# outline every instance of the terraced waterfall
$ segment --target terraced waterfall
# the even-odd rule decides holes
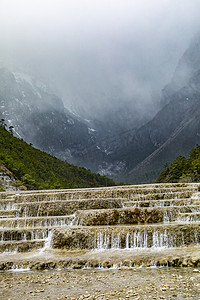
[[[89,189],[41,191],[27,191],[0,193],[0,255],[1,259],[0,266],[1,270],[20,267],[33,269],[52,268],[116,267],[128,266],[126,267],[160,265],[185,266],[200,266],[200,199],[199,184],[155,184],[151,185],[125,186]]]

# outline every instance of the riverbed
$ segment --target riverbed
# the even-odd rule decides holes
[[[5,300],[11,300],[18,299],[22,300],[33,299],[58,299],[56,300],[66,299],[140,299],[200,299],[200,270],[192,268],[167,268],[163,267],[157,268],[153,267],[149,268],[133,268],[123,267],[120,269],[96,269],[74,270],[31,271],[22,269],[17,269],[14,271],[8,271],[0,272],[0,299]]]

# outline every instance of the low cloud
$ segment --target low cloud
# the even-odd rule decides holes
[[[155,0],[149,1],[143,0],[46,0],[1,0],[0,5],[0,64],[16,70],[26,72],[41,79],[51,86],[53,90],[61,96],[66,106],[72,106],[89,117],[91,114],[102,115],[109,109],[120,107],[122,102],[135,101],[143,110],[155,105],[159,102],[159,91],[170,81],[178,61],[192,39],[199,31],[200,20],[199,16],[200,4],[198,0],[185,1]]]

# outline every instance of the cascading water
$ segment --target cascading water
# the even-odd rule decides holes
[[[101,233],[100,231],[97,235],[97,237],[95,234],[94,249],[100,250],[104,250],[109,248],[110,241],[110,237],[108,235],[108,238],[106,233]]]
[[[170,235],[165,229],[164,233],[161,233],[158,231],[153,232],[153,235],[152,248],[171,248],[176,247],[176,242],[175,244],[174,239],[172,235]]]
[[[39,254],[41,254],[45,251],[49,249],[51,249],[52,245],[52,231],[48,231],[47,237],[45,238],[45,242],[44,247],[39,250]]]
[[[115,237],[114,234],[112,234],[111,239],[111,249],[120,249],[121,247],[121,240],[120,233],[118,233]]]
[[[183,232],[177,246],[176,237],[166,230],[163,232],[157,231],[149,232],[145,231],[135,231],[131,233],[127,233],[125,238],[125,242],[122,242],[123,238],[120,233],[113,234],[98,232],[94,237],[94,250],[120,249],[127,249],[131,250],[142,249],[155,249],[174,248],[178,246],[184,247],[185,245],[184,237]],[[192,240],[196,239],[194,238],[191,237],[191,241]]]
[[[52,239],[52,228],[61,229],[61,233],[65,231],[65,228],[73,226],[72,231],[80,227],[81,234],[84,234],[84,229],[89,235],[92,230],[92,236],[88,249],[93,248],[97,250],[122,249],[134,250],[147,249],[158,249],[182,247],[192,244],[198,245],[200,241],[200,231],[197,226],[200,221],[200,193],[197,192],[197,185],[188,190],[181,190],[178,185],[163,186],[160,188],[158,184],[157,186],[118,187],[107,189],[99,189],[97,192],[88,190],[84,191],[54,192],[49,192],[21,193],[16,197],[1,199],[0,208],[3,211],[0,220],[0,238],[1,244],[13,244],[12,249],[16,249],[16,244],[31,245],[30,249],[37,249],[41,246],[41,253],[50,248]],[[83,226],[83,214],[79,210],[92,210],[88,214],[89,218],[93,215],[99,216],[99,209],[103,211],[110,209],[115,210],[113,219],[115,222],[119,213],[119,223],[113,225],[98,225],[100,222],[92,226]],[[131,225],[131,216],[133,209],[129,211],[130,208],[140,208],[134,211],[135,215],[139,212],[138,222],[134,217]],[[60,211],[54,217],[54,204],[59,200]],[[63,216],[66,206],[70,208],[66,210],[69,215]],[[102,200],[107,199],[108,207],[106,207]],[[77,210],[77,200],[82,202]],[[178,225],[183,226],[183,231],[178,230]],[[75,199],[74,205],[72,201],[66,203],[66,201]],[[130,213],[129,218],[122,217]],[[84,206],[87,200],[89,200],[87,206]],[[6,251],[4,246],[1,251]],[[140,216],[144,216],[144,219],[140,219]],[[192,197],[193,189],[195,193]],[[151,218],[145,217],[145,214]],[[84,246],[87,248],[87,242]],[[23,249],[28,249],[28,246]],[[180,214],[178,207],[180,207]]]
[[[4,202],[0,204],[0,210],[13,210],[14,209],[14,205],[13,202]]]
[[[170,221],[170,217],[169,219],[168,212],[166,211],[164,211],[163,215],[163,219],[164,223],[169,223]]]
[[[126,249],[134,249],[147,248],[148,239],[148,235],[147,232],[144,231],[144,232],[135,231],[135,232],[131,234],[127,233],[126,238]]]
[[[71,214],[72,219],[73,220],[69,221],[70,222],[66,225],[71,226],[78,225],[79,220],[77,216],[75,215],[77,214],[73,214],[72,216]]]

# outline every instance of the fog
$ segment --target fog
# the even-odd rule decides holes
[[[112,110],[114,111],[130,102],[142,112],[149,110],[154,110],[159,107],[160,91],[171,79],[178,61],[192,40],[199,30],[200,20],[199,16],[200,4],[199,0],[150,0],[16,0],[0,0],[0,66],[5,66],[14,71],[25,72],[45,82],[53,92],[57,93],[62,99],[66,107],[70,107],[86,117],[101,116]]]

